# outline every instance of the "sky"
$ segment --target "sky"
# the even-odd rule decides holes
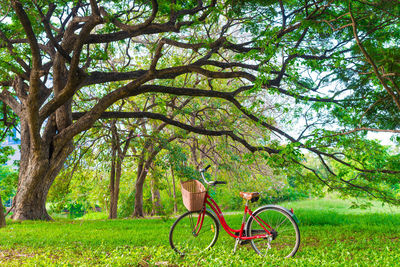
[[[367,138],[372,139],[376,139],[382,142],[381,143],[381,144],[386,145],[395,146],[395,144],[389,139],[391,138],[393,134],[392,133],[380,132],[369,132],[367,136]]]

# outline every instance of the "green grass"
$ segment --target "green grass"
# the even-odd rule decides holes
[[[236,254],[231,254],[235,241],[222,230],[216,246],[202,255],[182,258],[171,250],[168,243],[168,234],[174,218],[165,221],[160,219],[118,220],[58,220],[54,222],[8,222],[7,227],[0,230],[0,266],[7,266],[79,266],[158,266],[182,266],[303,266],[398,266],[400,262],[400,209],[386,207],[382,209],[376,202],[371,209],[363,210],[348,209],[351,203],[347,201],[323,199],[325,200],[311,200],[282,204],[288,208],[293,207],[301,223],[300,228],[302,239],[301,248],[293,259],[260,258],[249,246],[240,246]],[[235,229],[241,219],[241,214],[227,216],[228,221]]]

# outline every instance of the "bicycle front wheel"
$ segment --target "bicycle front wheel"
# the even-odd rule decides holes
[[[218,238],[219,230],[219,224],[216,218],[210,212],[206,211],[203,218],[202,212],[191,212],[189,211],[180,216],[174,223],[171,228],[169,235],[169,241],[172,248],[181,255],[190,254],[197,254],[213,246]]]
[[[258,221],[258,222],[252,217],[249,218],[247,225],[247,230],[248,236],[263,235],[267,233],[260,225],[259,223],[268,225],[265,228],[272,234],[268,237],[264,238],[259,238],[251,240],[251,244],[254,250],[259,254],[265,256],[286,257],[290,257],[294,256],[298,249],[300,244],[300,234],[298,226],[292,217],[284,210],[277,207],[264,207],[257,210],[253,215]]]

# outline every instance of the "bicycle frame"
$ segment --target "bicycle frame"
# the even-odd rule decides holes
[[[241,240],[250,240],[260,238],[265,238],[271,235],[271,232],[267,230],[272,228],[258,216],[254,216],[253,213],[248,206],[248,201],[246,204],[243,217],[242,223],[240,229],[232,229],[227,223],[220,208],[210,195],[209,196],[208,191],[206,194],[203,208],[198,217],[197,222],[195,229],[198,227],[195,234],[198,234],[201,230],[207,205],[213,210],[222,226],[227,233],[235,239],[239,238]],[[266,233],[262,235],[246,236],[243,235],[245,224],[245,220],[248,213],[262,228]]]

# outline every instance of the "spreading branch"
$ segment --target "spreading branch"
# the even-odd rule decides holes
[[[233,131],[227,130],[211,130],[182,123],[178,121],[169,118],[162,114],[147,112],[104,112],[98,117],[102,119],[121,118],[148,118],[162,121],[170,125],[172,125],[187,131],[204,135],[213,136],[228,136],[232,138],[232,140],[236,141],[240,143],[247,148],[251,152],[261,151],[265,151],[269,153],[274,154],[279,153],[279,150],[274,149],[267,147],[257,147],[253,146],[243,139],[236,135]],[[73,119],[77,120],[85,116],[85,112],[74,112],[73,115]]]

